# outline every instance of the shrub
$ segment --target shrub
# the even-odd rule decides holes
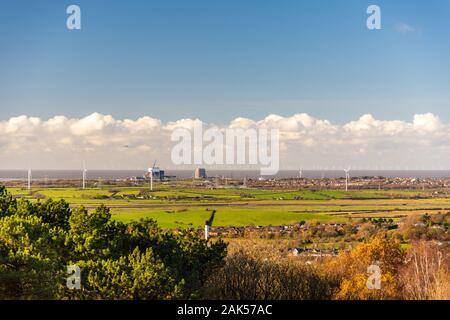
[[[334,297],[337,299],[363,300],[378,299],[394,299],[399,298],[399,293],[398,272],[404,261],[404,253],[401,249],[399,242],[393,239],[388,239],[380,234],[369,241],[359,245],[350,252],[343,252],[335,259],[330,262],[327,267],[330,275],[340,282],[340,286]],[[367,268],[372,265],[377,265],[381,270],[381,289],[370,289],[367,285],[367,281],[369,276]]]
[[[251,256],[241,251],[232,255],[227,258],[225,266],[216,271],[208,280],[205,285],[203,291],[203,296],[209,299],[240,300],[317,300],[330,299],[333,291],[330,285],[330,281],[324,277],[312,266],[296,264],[283,259],[279,261],[259,259]]]
[[[407,262],[400,272],[400,277],[402,285],[402,294],[405,299],[420,300],[450,300],[450,273],[449,266],[450,262],[448,249],[442,248],[438,245],[430,242],[421,241],[413,244],[407,255]]]

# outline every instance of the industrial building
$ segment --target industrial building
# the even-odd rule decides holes
[[[194,179],[205,179],[207,178],[206,171],[204,168],[196,168],[194,174]]]
[[[157,167],[151,167],[153,168],[148,168],[148,170],[146,174],[145,173],[145,178],[148,179],[153,178],[153,180],[160,181],[166,180],[165,179],[165,171]]]

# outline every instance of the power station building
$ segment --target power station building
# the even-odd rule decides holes
[[[165,178],[165,171],[157,167],[151,167],[153,168],[148,168],[148,170],[146,174],[145,173],[145,178],[149,179],[152,178],[157,181],[163,181]]]
[[[194,174],[194,179],[205,179],[207,178],[206,171],[204,168],[196,168]]]

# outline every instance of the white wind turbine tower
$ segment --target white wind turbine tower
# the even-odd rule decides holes
[[[30,167],[28,170],[28,190],[31,190],[31,185],[32,175],[32,171]]]
[[[348,183],[350,176],[350,166],[348,169],[344,169],[345,175],[345,191],[348,191]]]
[[[83,170],[82,174],[83,172],[82,178],[83,182],[82,183],[82,189],[85,189],[86,187],[86,179],[87,173],[86,164],[84,160],[83,162]]]
[[[153,175],[155,171],[155,168],[157,160],[155,160],[151,169],[149,170],[150,174],[150,190],[153,191]]]
[[[153,191],[153,170],[150,174],[150,181],[151,179],[150,186],[150,190]]]

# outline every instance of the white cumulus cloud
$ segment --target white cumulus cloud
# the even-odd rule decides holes
[[[253,128],[278,129],[280,133],[280,160],[281,168],[339,168],[348,166],[366,168],[450,168],[450,124],[444,123],[435,115],[430,113],[413,115],[410,121],[396,120],[379,120],[369,114],[343,124],[337,124],[325,119],[319,119],[304,113],[299,113],[291,116],[269,115],[262,119],[235,118],[227,124],[219,125],[220,129],[233,128]],[[79,169],[81,161],[86,160],[91,168],[104,169],[133,169],[144,168],[156,159],[161,166],[176,169],[170,158],[171,151],[175,143],[170,140],[171,132],[176,128],[192,129],[196,119],[181,119],[177,121],[165,122],[147,115],[137,119],[117,119],[110,115],[95,113],[82,118],[71,118],[61,115],[46,119],[31,117],[24,115],[0,121],[0,169],[9,169],[33,167],[37,169]],[[205,123],[206,127],[214,125]]]

